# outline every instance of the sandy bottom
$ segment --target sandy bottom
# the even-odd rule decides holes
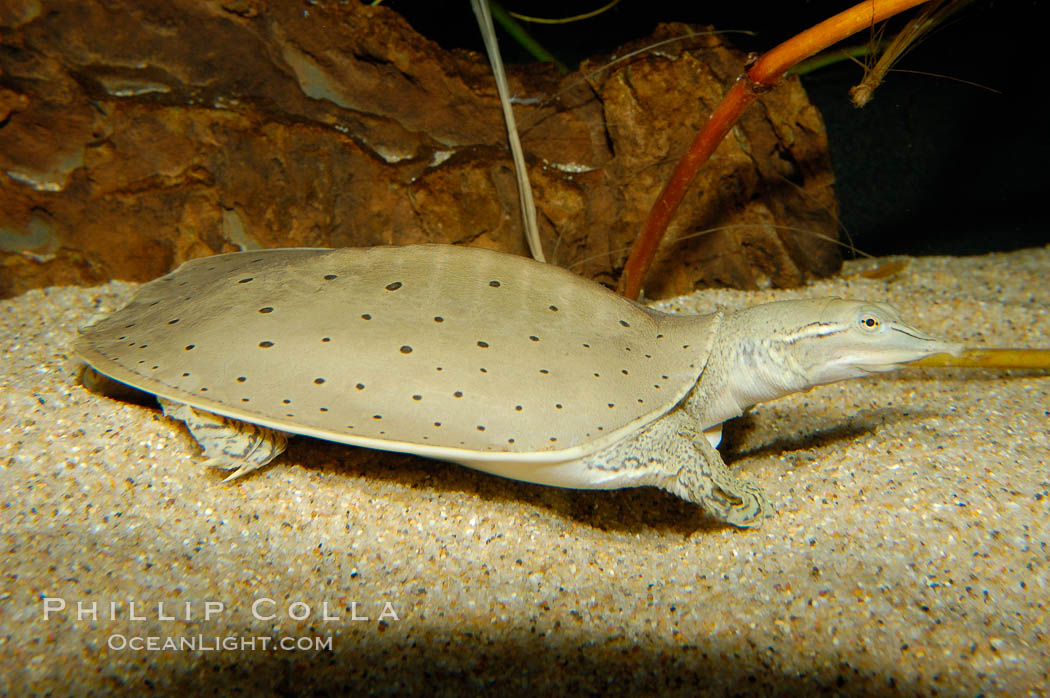
[[[117,308],[134,286],[115,283],[95,289],[55,288],[0,303],[0,543],[4,552],[0,608],[0,694],[107,694],[268,695],[431,692],[448,695],[549,693],[654,694],[1046,695],[1050,685],[1050,378],[1039,373],[918,369],[830,386],[761,406],[728,425],[723,453],[736,470],[764,487],[779,513],[758,531],[717,526],[697,508],[653,489],[585,493],[524,484],[433,461],[298,438],[275,465],[234,485],[202,467],[185,429],[153,408],[97,397],[77,385],[70,347],[76,328],[98,311]],[[1049,248],[982,257],[915,259],[891,280],[869,280],[856,274],[875,263],[850,263],[843,278],[791,292],[714,292],[664,306],[703,309],[786,297],[835,295],[891,301],[922,328],[976,346],[1050,346],[1050,254]]]

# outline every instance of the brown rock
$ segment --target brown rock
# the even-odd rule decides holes
[[[285,0],[43,0],[6,4],[0,15],[5,44],[0,51],[0,295],[48,284],[149,279],[192,257],[253,247],[401,244],[426,241],[474,244],[525,254],[514,180],[495,90],[485,58],[469,52],[445,51],[419,36],[392,10],[355,3],[303,5]],[[558,78],[541,66],[511,73],[511,90],[526,99],[516,107],[539,209],[543,244],[551,260],[608,284],[615,282],[633,238],[678,156],[743,67],[743,57],[711,37],[694,37],[607,67],[596,75]],[[838,269],[835,246],[804,230],[835,239],[835,202],[822,122],[796,80],[787,80],[750,109],[701,175],[684,202],[646,289],[650,296],[681,292],[705,284],[791,285]],[[647,42],[689,31],[684,25],[668,25]],[[606,59],[587,62],[584,71],[603,67]]]

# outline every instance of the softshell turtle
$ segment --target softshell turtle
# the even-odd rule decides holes
[[[236,470],[231,478],[263,466],[284,449],[286,433],[452,461],[514,479],[561,487],[603,489],[649,485],[664,488],[735,526],[755,525],[771,510],[759,487],[732,477],[717,451],[722,423],[756,403],[821,384],[888,370],[929,355],[957,349],[910,327],[890,305],[830,298],[774,302],[738,311],[681,317],[646,308],[558,267],[484,249],[439,245],[397,247],[262,250],[196,259],[141,287],[126,307],[82,329],[75,351],[100,374],[158,396],[167,414],[184,420],[214,466]]]

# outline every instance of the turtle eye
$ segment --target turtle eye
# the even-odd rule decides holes
[[[870,332],[881,330],[882,323],[877,315],[870,313],[863,313],[859,319],[859,325],[861,329]]]

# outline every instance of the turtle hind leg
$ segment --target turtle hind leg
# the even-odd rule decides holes
[[[184,422],[194,438],[203,447],[204,465],[233,471],[224,481],[231,481],[265,466],[284,451],[287,445],[287,434],[282,432],[197,409],[183,403],[174,402],[157,396],[165,416]]]

